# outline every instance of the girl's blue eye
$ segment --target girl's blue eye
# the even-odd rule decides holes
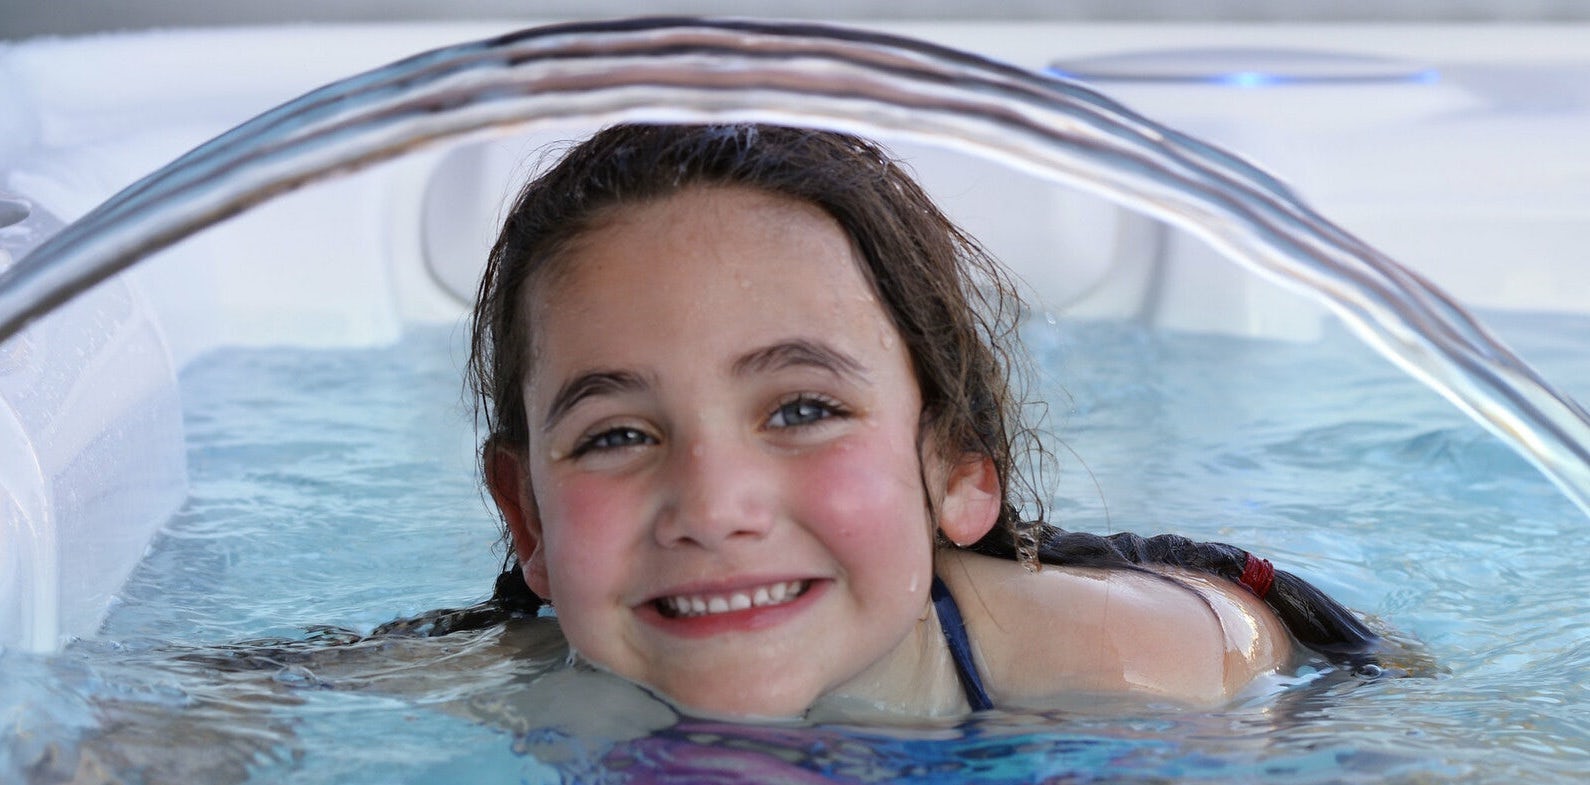
[[[593,450],[606,450],[640,446],[651,443],[653,439],[646,433],[636,428],[624,427],[617,427],[593,435],[581,441],[572,453],[577,457]]]
[[[782,404],[774,411],[769,423],[770,427],[780,428],[807,425],[838,415],[842,413],[837,405],[811,397],[803,397]]]

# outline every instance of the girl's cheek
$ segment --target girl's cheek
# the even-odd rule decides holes
[[[809,505],[806,518],[811,524],[820,525],[831,535],[854,541],[889,540],[897,547],[898,530],[889,524],[922,514],[922,493],[913,454],[854,442],[837,444],[804,462],[797,474],[806,492],[795,495]]]
[[[642,525],[643,512],[633,490],[606,478],[587,475],[561,478],[552,483],[540,508],[543,528],[550,544],[565,543],[574,547],[560,550],[559,556],[577,561],[601,559],[602,547],[590,547],[591,544],[610,546],[631,541],[633,531]]]

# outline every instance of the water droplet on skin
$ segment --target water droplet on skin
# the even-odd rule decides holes
[[[886,350],[891,350],[895,344],[895,337],[891,332],[885,331],[880,336],[882,347]]]
[[[1046,323],[1052,326],[1057,325],[1058,321],[1054,314],[1049,312],[1044,312],[1044,318]]]
[[[915,574],[912,574],[908,588],[908,593],[913,594],[917,593],[919,586],[919,576]]]

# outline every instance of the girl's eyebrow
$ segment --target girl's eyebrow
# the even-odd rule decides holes
[[[732,366],[732,374],[739,377],[797,366],[814,367],[836,375],[865,381],[864,366],[848,354],[824,343],[802,339],[793,339],[754,350],[738,358]]]
[[[587,398],[597,395],[644,391],[652,385],[640,375],[629,371],[615,370],[603,371],[599,370],[579,374],[562,385],[554,396],[543,424],[543,430],[549,430],[578,403]]]
[[[865,381],[864,366],[848,354],[821,342],[793,339],[754,350],[739,357],[730,368],[734,376],[741,377],[793,367],[813,367],[835,375]],[[593,396],[647,391],[653,385],[641,374],[623,370],[597,370],[578,374],[562,385],[553,397],[543,424],[543,430],[551,430],[560,419],[582,401]]]

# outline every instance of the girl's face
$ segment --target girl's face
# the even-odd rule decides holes
[[[499,450],[489,463],[490,482],[509,522],[530,587],[552,601],[570,644],[589,660],[697,710],[742,715],[798,715],[822,695],[847,685],[884,683],[921,654],[932,566],[929,488],[936,509],[959,509],[957,472],[919,462],[920,396],[903,342],[863,278],[851,242],[836,222],[813,206],[746,188],[697,187],[654,202],[619,208],[569,248],[555,273],[529,299],[535,361],[524,388],[530,436],[524,452]]]

